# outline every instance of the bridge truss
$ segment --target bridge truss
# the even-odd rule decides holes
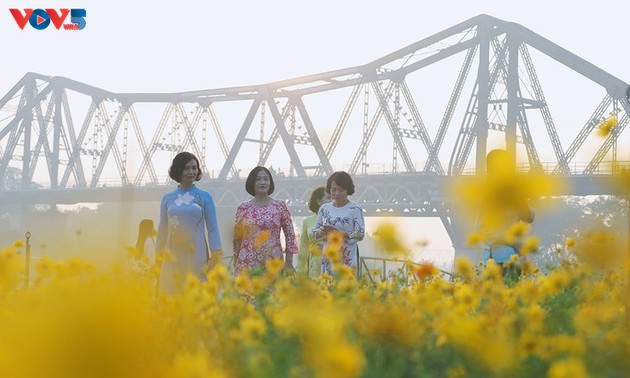
[[[96,194],[104,187],[143,188],[167,184],[166,167],[176,152],[188,150],[199,156],[208,180],[217,185],[239,179],[255,165],[285,164],[290,167],[279,174],[298,183],[320,182],[335,170],[343,169],[358,177],[373,175],[376,161],[387,155],[387,165],[378,172],[384,186],[395,175],[397,183],[483,172],[486,154],[498,134],[504,147],[529,169],[543,169],[556,174],[590,176],[614,171],[617,166],[618,143],[630,120],[630,103],[627,96],[628,84],[521,25],[480,15],[363,65],[266,84],[175,93],[115,93],[66,78],[28,73],[0,99],[0,188],[29,196],[34,187],[52,192],[83,191]],[[601,94],[601,99],[576,133],[567,139],[560,134],[534,64],[534,56],[543,56],[588,79]],[[461,61],[446,104],[420,95],[420,90],[437,83],[425,73],[443,61]],[[419,213],[448,218],[447,204],[430,192],[419,190],[403,197],[416,199],[410,209],[430,209]],[[381,209],[394,208],[401,190],[374,194]],[[593,139],[598,127],[613,117],[617,124],[605,138]],[[427,122],[426,110],[442,107],[441,116]],[[577,169],[576,156],[586,153],[590,160]],[[553,159],[541,159],[541,145],[547,145]],[[571,91],[571,83],[565,83],[568,96],[580,97]],[[439,78],[440,88],[453,79]],[[241,192],[225,195],[242,198]]]

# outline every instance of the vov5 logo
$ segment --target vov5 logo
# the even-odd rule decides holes
[[[38,30],[44,30],[52,23],[56,29],[73,30],[82,30],[86,25],[85,16],[86,18],[86,9],[71,9],[63,8],[58,10],[50,8],[42,9],[35,9],[27,8],[22,10],[13,8],[8,10],[10,11],[19,27],[23,30],[28,22],[34,28]],[[70,16],[70,23],[63,24],[69,14]]]

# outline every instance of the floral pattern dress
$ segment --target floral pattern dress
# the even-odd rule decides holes
[[[348,237],[343,243],[341,251],[341,262],[345,265],[352,267],[356,269],[358,265],[358,242],[363,240],[365,232],[365,223],[362,209],[355,203],[350,200],[347,204],[341,207],[335,207],[332,202],[324,204],[320,208],[314,225],[312,230],[314,239],[322,238],[322,234],[321,230],[322,226],[332,226],[338,230],[348,235]],[[333,272],[331,261],[322,255],[322,273],[332,274]],[[329,240],[326,240],[323,248],[325,251],[329,244]]]
[[[160,218],[156,246],[158,251],[168,251],[161,264],[161,269],[159,286],[161,291],[173,294],[180,289],[188,273],[194,273],[200,280],[205,278],[203,270],[207,263],[209,250],[221,250],[221,244],[215,206],[211,194],[194,186],[186,189],[180,187],[164,195],[161,203]]]
[[[265,266],[266,261],[275,258],[283,259],[283,253],[281,239],[281,230],[285,237],[286,253],[297,254],[298,250],[292,218],[285,201],[273,199],[267,205],[256,205],[252,200],[243,203],[238,206],[235,219],[234,244],[235,275],[244,270],[249,270]]]

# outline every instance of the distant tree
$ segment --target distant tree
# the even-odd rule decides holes
[[[1,186],[0,185],[0,190],[16,190],[21,188],[22,182],[22,170],[12,167],[7,167],[6,174]]]
[[[561,259],[574,258],[566,246],[567,240],[577,240],[586,236],[593,231],[604,231],[624,245],[628,236],[628,199],[616,196],[600,196],[596,197],[553,197],[542,199],[536,204],[537,215],[531,232],[539,238],[541,247],[538,254],[534,259],[542,265],[556,265]]]

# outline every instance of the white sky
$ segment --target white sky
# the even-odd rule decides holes
[[[467,1],[339,0],[195,1],[47,0],[4,0],[0,12],[0,32],[3,52],[0,67],[0,96],[7,92],[28,71],[54,76],[62,76],[116,92],[172,92],[263,83],[363,64],[482,13],[501,19],[519,23],[582,57],[621,79],[630,82],[630,51],[627,43],[630,3],[624,0],[576,1],[547,0],[513,1]],[[14,8],[74,7],[87,9],[87,27],[81,31],[35,30],[29,26],[21,31],[7,9]],[[545,89],[565,94],[565,106],[571,107],[575,95],[570,82],[542,83]],[[588,115],[594,109],[601,97],[589,106]],[[457,72],[450,72],[453,79]]]
[[[46,1],[8,0],[3,2],[0,20],[3,54],[0,82],[0,93],[4,93],[28,71],[67,77],[116,92],[170,92],[267,82],[365,63],[481,13],[505,20],[519,23],[577,54],[624,80],[630,81],[628,60],[630,52],[624,42],[628,36],[627,21],[630,5],[627,1],[506,1],[407,1],[397,0],[301,1],[279,0],[257,1],[101,1],[52,0]],[[20,30],[7,9],[13,7],[74,7],[87,9],[87,27],[79,32],[48,29],[39,32],[30,27]]]

